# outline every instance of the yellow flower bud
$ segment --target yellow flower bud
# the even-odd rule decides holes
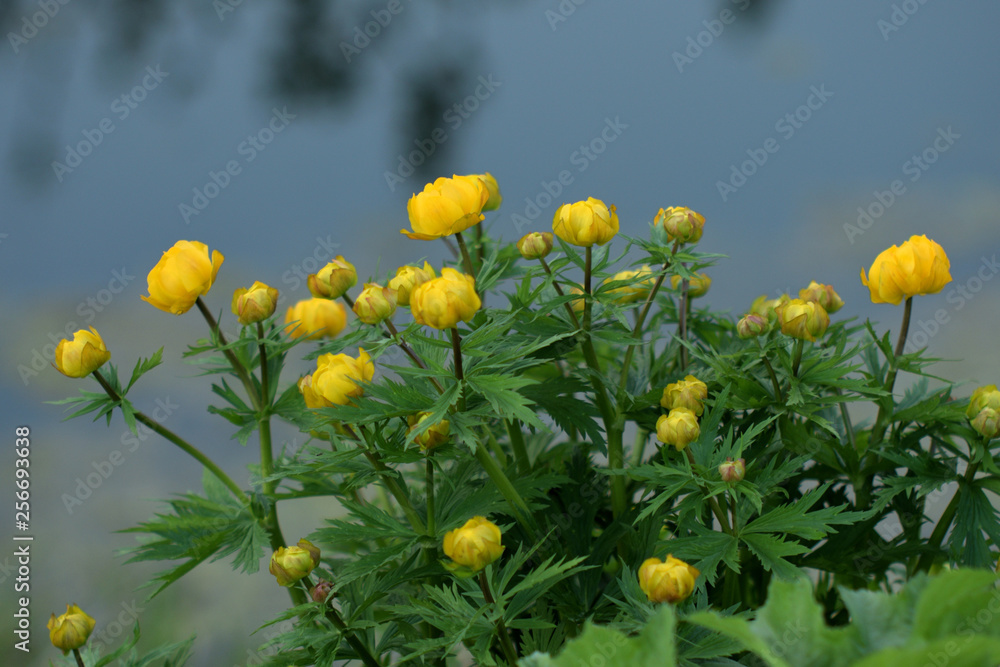
[[[58,344],[55,351],[55,368],[65,375],[76,378],[84,377],[100,367],[111,358],[111,354],[107,349],[101,337],[94,328],[90,326],[89,331],[82,329],[75,332],[72,341],[63,338]]]
[[[994,408],[988,407],[984,407],[971,422],[972,428],[978,433],[988,439],[996,438],[1000,431],[1000,412]]]
[[[315,274],[310,274],[307,278],[307,285],[312,295],[317,298],[338,299],[357,283],[357,274],[354,266],[339,255],[335,259],[328,263]]]
[[[53,612],[47,624],[52,644],[57,648],[62,650],[64,654],[72,650],[77,649],[84,645],[96,625],[96,621],[84,612],[75,604],[67,605],[67,612],[57,617]]]
[[[776,309],[782,332],[795,338],[814,341],[825,333],[829,325],[829,318],[822,306],[815,302],[798,299],[793,299],[781,305]]]
[[[767,295],[761,295],[754,300],[748,313],[754,313],[760,315],[765,318],[770,326],[777,321],[777,317],[776,308],[792,299],[786,294],[782,294],[781,296],[775,299],[767,299]]]
[[[571,295],[577,295],[578,298],[576,298],[569,302],[574,312],[581,314],[585,308],[585,300],[584,291],[578,287],[573,286],[568,289],[567,293]]]
[[[308,407],[312,409],[348,404],[351,398],[363,395],[363,387],[358,383],[371,381],[374,374],[374,365],[366,351],[359,348],[359,355],[356,359],[346,354],[323,354],[317,360],[317,369],[311,374],[300,379],[297,385]]]
[[[449,421],[444,419],[432,425],[425,431],[421,434],[415,437],[414,441],[418,443],[422,451],[427,451],[437,447],[444,443],[448,440],[450,431],[450,425]],[[407,418],[408,422],[408,433],[412,432],[424,422],[431,414],[427,412],[423,412],[418,415],[411,415]]]
[[[482,211],[492,211],[498,209],[502,202],[502,196],[496,179],[488,172],[483,174],[477,174],[467,175],[470,177],[478,178],[483,181],[489,195],[487,201],[482,207]]]
[[[550,232],[531,232],[522,237],[517,243],[516,246],[523,257],[528,260],[541,259],[545,257],[551,252],[553,245],[553,234]]]
[[[561,239],[569,244],[589,248],[595,244],[604,245],[619,232],[619,220],[614,206],[607,207],[602,200],[591,197],[586,200],[570,204],[563,204],[555,213],[553,223],[553,232]]]
[[[967,417],[971,420],[984,408],[988,407],[1000,411],[1000,391],[998,391],[996,385],[988,385],[980,387],[975,390],[970,398],[970,402],[966,412]]]
[[[312,340],[327,337],[331,338],[336,336],[346,327],[346,309],[342,303],[328,299],[316,297],[300,301],[286,311],[285,322],[290,336],[294,338],[306,337]]]
[[[320,561],[320,549],[305,539],[300,539],[296,546],[281,547],[273,553],[269,568],[270,573],[275,576],[278,584],[287,587],[310,574]]]
[[[397,269],[396,276],[389,281],[388,287],[397,291],[397,304],[404,306],[409,306],[412,292],[416,287],[423,283],[436,277],[436,273],[429,263],[425,261],[423,268],[412,266],[404,266]]]
[[[734,484],[744,479],[745,473],[745,459],[741,458],[734,460],[727,457],[726,462],[720,464],[718,469],[722,480],[727,483]]]
[[[209,291],[224,260],[224,256],[216,250],[209,254],[207,245],[201,242],[181,240],[168,250],[163,255],[147,276],[148,289],[150,296],[141,296],[141,298],[161,310],[177,315],[187,312],[195,303],[198,297]]]
[[[413,231],[401,230],[408,238],[419,240],[432,240],[461,232],[483,220],[482,209],[489,199],[489,191],[484,181],[476,176],[460,176],[456,175],[451,178],[441,177],[426,185],[421,193],[412,195],[407,206],[410,221]]]
[[[703,216],[687,207],[669,207],[665,209],[660,209],[654,219],[654,228],[660,228],[665,231],[670,242],[691,243],[696,243],[702,236],[705,220]]]
[[[704,408],[703,402],[707,397],[707,385],[692,375],[687,375],[683,380],[669,384],[664,388],[660,403],[665,409],[670,410],[677,408],[686,408],[698,416],[702,415]]]
[[[738,336],[742,339],[746,339],[759,336],[767,332],[770,327],[765,317],[756,313],[750,313],[739,320],[736,326]]]
[[[875,259],[866,277],[864,269],[860,270],[862,283],[869,288],[872,303],[890,303],[897,305],[905,298],[909,298],[918,295],[939,293],[952,279],[950,272],[950,262],[942,247],[925,235],[915,235],[898,247],[894,245],[880,253]]]
[[[355,302],[352,310],[362,322],[372,325],[377,324],[391,317],[397,308],[397,291],[391,288],[372,283],[367,283]]]
[[[468,322],[481,307],[482,303],[475,290],[475,279],[452,268],[443,268],[441,277],[427,281],[415,288],[411,294],[410,306],[415,321],[422,324],[438,329],[454,328],[459,321]]]
[[[605,282],[622,281],[632,281],[633,284],[621,286],[610,289],[607,293],[614,297],[615,301],[620,304],[633,303],[637,301],[646,299],[655,282],[655,274],[647,264],[637,270],[628,270],[617,273]]]
[[[656,424],[657,438],[661,443],[674,446],[677,451],[681,451],[700,437],[700,428],[695,413],[690,409],[679,407],[671,409],[668,415],[661,415]]]
[[[688,298],[697,298],[703,296],[708,292],[712,282],[710,277],[704,273],[698,273],[689,279],[688,290]],[[678,275],[671,276],[671,287],[675,290],[679,289],[683,279]]]
[[[267,319],[275,312],[278,295],[278,290],[256,280],[248,291],[247,287],[235,290],[231,307],[232,311],[237,317],[240,324],[244,326]]]
[[[497,526],[482,516],[476,516],[469,520],[461,527],[448,532],[444,537],[443,546],[444,553],[457,565],[476,572],[498,559],[505,549],[501,544],[501,532]]]
[[[831,286],[817,283],[816,281],[811,281],[808,287],[799,292],[799,298],[808,301],[812,301],[820,304],[828,314],[832,314],[843,308],[844,302]]]
[[[668,555],[664,562],[656,558],[650,558],[643,562],[639,569],[638,576],[640,587],[651,602],[664,603],[662,602],[676,603],[684,600],[690,596],[694,590],[696,578],[700,575],[700,571],[681,560]]]

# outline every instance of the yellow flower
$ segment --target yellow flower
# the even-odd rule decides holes
[[[359,355],[356,359],[346,354],[323,354],[317,360],[317,369],[310,375],[301,378],[297,384],[309,408],[329,407],[348,404],[351,398],[363,395],[363,388],[358,382],[370,382],[374,374],[374,366],[365,350],[359,348]]]
[[[357,283],[357,274],[354,266],[345,260],[343,256],[339,255],[322,268],[318,273],[309,275],[307,279],[307,286],[314,297],[332,299],[339,298]]]
[[[278,295],[278,290],[256,280],[250,288],[239,288],[235,290],[231,306],[232,312],[236,315],[239,322],[244,326],[267,319],[275,312]]]
[[[405,306],[409,306],[412,292],[416,287],[423,283],[436,277],[436,272],[430,264],[425,261],[423,268],[412,266],[404,266],[397,269],[396,276],[389,281],[388,286],[397,291],[397,304]]]
[[[52,644],[57,648],[62,650],[64,654],[72,650],[77,649],[84,645],[96,625],[96,621],[84,612],[75,604],[67,605],[67,612],[57,617],[53,612],[47,624]]]
[[[311,573],[320,561],[320,549],[305,539],[300,539],[296,546],[281,547],[273,553],[269,568],[270,573],[275,576],[279,585],[288,587]]]
[[[914,235],[900,246],[892,246],[878,255],[872,265],[867,276],[863,268],[860,275],[863,284],[869,288],[872,303],[891,303],[897,306],[903,299],[918,295],[939,293],[952,279],[949,271],[950,262],[942,247],[925,235],[918,236]]]
[[[489,172],[482,174],[472,174],[467,176],[477,178],[482,180],[489,194],[487,201],[482,208],[483,211],[492,211],[498,209],[502,202],[502,196],[496,179]]]
[[[831,286],[817,283],[816,281],[811,281],[808,287],[799,292],[800,299],[817,302],[824,308],[828,314],[832,314],[843,308],[844,302]]]
[[[444,538],[443,545],[444,552],[455,564],[476,572],[498,559],[505,549],[501,544],[501,532],[497,526],[482,516],[476,516],[469,520],[461,527],[447,533]]]
[[[677,451],[681,451],[700,437],[700,427],[695,414],[692,410],[682,407],[670,409],[669,414],[660,416],[656,424],[657,438],[661,443],[674,446]]]
[[[643,562],[639,569],[638,576],[640,587],[651,602],[664,603],[662,602],[676,603],[684,600],[690,596],[694,590],[696,578],[700,575],[700,571],[681,560],[668,555],[664,562],[656,558],[650,558]]]
[[[745,475],[745,459],[741,458],[734,461],[732,458],[727,457],[726,461],[719,465],[718,469],[722,480],[727,483],[733,484],[743,480]]]
[[[689,279],[688,290],[688,298],[697,298],[705,295],[709,290],[712,282],[710,277],[705,273],[698,273]],[[671,287],[676,290],[680,287],[682,281],[682,277],[678,275],[671,276]]]
[[[677,408],[685,408],[693,412],[696,416],[700,416],[704,409],[703,401],[707,398],[707,385],[692,375],[687,375],[683,380],[669,384],[664,388],[660,403],[665,409],[670,410]]]
[[[76,378],[84,377],[100,367],[110,359],[111,354],[107,349],[101,337],[94,328],[90,326],[89,331],[82,329],[75,332],[72,341],[63,338],[58,344],[55,351],[55,368],[65,375]]]
[[[647,264],[637,270],[628,270],[617,273],[605,282],[624,281],[630,281],[634,284],[620,286],[610,289],[607,293],[614,297],[615,301],[620,304],[632,303],[646,298],[651,290],[655,281],[655,274]]]
[[[988,407],[984,407],[971,421],[972,428],[978,433],[988,439],[996,438],[1000,431],[1000,412],[994,408]]]
[[[574,312],[581,314],[585,308],[585,299],[584,292],[581,288],[573,286],[568,289],[567,293],[570,295],[577,295],[577,297],[569,302]]]
[[[312,340],[328,337],[335,337],[346,327],[346,308],[342,303],[328,299],[316,297],[300,301],[286,311],[285,321],[290,336],[294,338],[306,337]]]
[[[535,259],[541,259],[547,256],[553,248],[553,234],[550,232],[532,232],[525,235],[517,242],[516,246],[523,257],[530,260]]]
[[[967,417],[971,420],[983,409],[988,407],[1000,411],[1000,391],[998,391],[996,385],[988,385],[977,388],[970,397],[970,402],[966,412]]]
[[[761,295],[754,300],[748,313],[754,313],[760,315],[765,318],[770,325],[777,321],[777,316],[776,309],[783,304],[791,300],[787,294],[783,294],[775,299],[767,299],[767,295]]]
[[[432,240],[460,232],[483,220],[482,209],[489,199],[489,191],[484,181],[477,176],[460,176],[456,175],[451,178],[441,177],[426,185],[421,193],[412,195],[407,206],[410,221],[413,231],[400,230],[410,238],[420,240]]]
[[[619,230],[619,220],[614,206],[608,207],[603,201],[591,197],[586,200],[570,204],[563,204],[555,213],[553,223],[553,232],[561,239],[570,244],[582,247],[589,247],[595,244],[603,245],[610,241]]]
[[[814,341],[825,333],[829,325],[829,317],[821,305],[812,301],[805,301],[801,299],[793,299],[781,305],[776,309],[782,333],[800,339]]]
[[[654,228],[663,230],[667,234],[668,242],[695,243],[702,237],[705,220],[702,215],[686,207],[669,207],[660,210],[654,218]]]
[[[181,240],[168,250],[164,252],[162,257],[149,273],[147,279],[149,296],[141,296],[141,298],[161,310],[177,315],[187,312],[195,303],[198,297],[209,291],[224,260],[224,256],[216,250],[209,254],[207,245],[201,242]]]
[[[372,325],[377,324],[391,317],[397,308],[397,291],[391,288],[372,283],[367,283],[355,302],[352,310],[362,322]]]
[[[414,320],[419,323],[438,329],[454,328],[459,321],[468,322],[481,307],[482,303],[475,290],[475,279],[452,268],[443,268],[441,277],[427,281],[415,288],[411,294],[410,305]]]
[[[415,437],[414,441],[418,443],[422,451],[426,451],[434,448],[442,444],[448,440],[450,431],[450,423],[443,419],[427,428],[423,433]],[[418,427],[430,416],[430,412],[423,412],[418,415],[411,415],[407,418],[408,422],[408,433],[412,432]]]
[[[749,313],[738,321],[736,328],[738,336],[742,339],[746,339],[759,336],[767,332],[770,328],[766,318],[760,314],[754,313]]]

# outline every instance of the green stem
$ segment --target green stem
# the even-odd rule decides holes
[[[958,509],[963,484],[971,484],[979,468],[981,462],[977,461],[968,465],[964,478],[960,482],[952,499],[946,507],[928,540],[927,549],[920,558],[917,565],[917,571],[925,571],[929,570]]]
[[[555,277],[548,264],[543,257],[539,259],[539,260],[546,272],[552,280],[552,283],[558,295],[562,297],[565,295],[560,285],[555,279]],[[577,329],[581,328],[581,324],[577,315],[570,302],[567,302],[563,304]]]
[[[221,350],[243,385],[255,410],[260,410],[261,406],[257,393],[250,378],[247,370],[230,349]],[[217,322],[202,299],[199,296],[196,300],[196,305],[218,340],[220,346],[224,348],[228,343]]]
[[[342,425],[345,430],[358,444],[360,449],[373,467],[378,473],[383,485],[395,499],[406,516],[414,531],[419,534],[426,534],[425,524],[416,511],[406,491],[398,482],[395,477],[396,473],[383,462],[378,452],[370,450],[364,440],[347,425]],[[358,429],[363,431],[363,427],[359,424]]]
[[[633,330],[633,338],[638,338],[645,320],[650,310],[655,297],[665,279],[666,273],[670,266],[670,262],[665,262],[660,274],[649,293],[642,308],[637,317]],[[622,395],[627,385],[628,372],[637,344],[633,343],[628,346],[624,357],[618,391],[619,395]]]
[[[363,663],[369,667],[382,667],[379,661],[365,643],[360,640],[347,626],[335,608],[328,603],[324,608],[324,613],[326,617],[337,629],[341,635],[353,649]],[[309,582],[303,585],[310,587]],[[301,589],[295,588],[300,593],[302,593]]]
[[[476,277],[474,266],[465,241],[461,233],[459,232],[455,234],[461,253],[466,271],[466,273],[474,278]]]
[[[534,541],[535,533],[529,507],[496,461],[485,447],[480,444],[476,449],[475,455],[480,464],[509,504],[515,518],[525,529]]]
[[[406,342],[399,337],[399,333],[395,326],[390,320],[386,319],[383,324],[392,338],[397,344],[411,359],[419,368],[426,370],[427,366],[423,362]],[[444,390],[435,377],[429,377],[430,381],[435,387],[442,394]]]
[[[793,377],[797,377],[804,348],[805,341],[802,339],[797,339],[794,352],[794,356],[792,368],[792,373]]]
[[[425,471],[426,494],[427,508],[427,535],[436,540],[436,527],[434,477],[434,469],[431,451],[426,454]]]
[[[502,650],[508,662],[512,667],[516,667],[518,660],[517,651],[512,642],[502,616],[497,619],[497,632],[499,636]],[[486,602],[492,605],[496,604],[495,600],[492,595],[484,571],[479,571],[479,582]]]
[[[884,388],[890,395],[887,403],[892,404],[891,396],[898,371],[898,357],[902,355],[910,323],[913,297],[908,297],[905,302],[902,322],[894,353],[894,357],[887,376]],[[879,408],[869,443],[869,449],[880,443],[883,438],[888,425],[888,419],[884,402]]]
[[[754,338],[761,353],[761,358],[769,374],[775,394],[776,401],[780,403],[784,401],[779,381],[773,367],[768,358],[766,352],[760,343],[759,338]]]
[[[270,501],[270,507],[265,522],[265,527],[269,535],[271,546],[275,550],[286,545],[280,526],[277,510],[277,505],[274,496],[277,484],[274,480],[267,480],[273,475],[274,469],[270,420],[270,382],[264,332],[262,324],[258,321],[257,326],[261,375],[260,409],[258,413],[258,424],[260,443],[260,463],[264,494]]]
[[[450,328],[453,351],[454,365],[454,370],[456,378],[459,384],[460,394],[457,407],[459,412],[464,412],[466,408],[466,404],[463,385],[464,379],[464,373],[461,349],[461,342],[460,335],[456,327]]]
[[[729,495],[731,515],[733,534],[735,535],[739,533],[737,514],[737,505],[735,495],[730,489],[727,495]]]
[[[630,462],[632,467],[635,467],[641,465],[645,447],[648,440],[649,432],[645,429],[638,426]]]
[[[531,471],[531,465],[519,420],[505,420],[505,422],[513,451],[515,461],[517,465],[518,473],[523,476],[527,476]]]
[[[681,300],[679,306],[678,336],[681,342],[680,347],[680,367],[682,372],[686,370],[687,366],[687,349],[684,343],[687,337],[688,304],[689,280],[685,277],[681,282]]]
[[[72,651],[78,666],[79,667],[86,667],[81,655],[78,649],[73,649]]]
[[[171,431],[141,412],[135,411],[134,415],[136,420],[148,427],[159,435],[177,446],[200,463],[221,481],[233,493],[236,498],[246,505],[250,504],[249,499],[236,483],[210,459],[199,450]],[[101,375],[98,370],[94,370],[93,375],[112,399],[120,404],[123,400]]]
[[[716,498],[713,496],[708,499],[712,511],[722,527],[723,531],[731,535],[735,535],[733,528],[730,527],[726,514],[721,508]],[[693,469],[696,464],[695,459],[689,447],[684,447],[684,453],[692,468],[692,474]],[[696,480],[700,487],[702,486],[700,480]]]

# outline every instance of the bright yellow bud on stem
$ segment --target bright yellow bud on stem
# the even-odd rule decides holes
[[[638,576],[640,587],[651,602],[664,603],[676,603],[684,600],[690,596],[694,590],[696,578],[700,575],[700,571],[681,560],[668,555],[666,559],[662,561],[657,558],[650,558],[643,562],[639,569]]]
[[[456,175],[451,178],[442,177],[426,185],[421,193],[414,194],[408,202],[407,208],[411,225],[413,231],[401,230],[408,238],[419,240],[432,240],[461,232],[483,220],[482,210],[489,200],[490,193],[484,181],[479,176],[460,176]]]
[[[163,255],[147,276],[149,296],[140,297],[160,310],[177,315],[187,312],[195,303],[198,297],[209,291],[224,260],[224,256],[216,250],[209,254],[207,245],[201,242],[181,240],[168,250]]]
[[[475,292],[475,279],[452,268],[443,268],[441,277],[427,281],[415,288],[411,294],[410,305],[414,320],[419,323],[438,329],[446,329],[455,327],[459,321],[468,322],[482,306],[481,300]]]
[[[311,340],[327,337],[332,338],[338,335],[346,325],[346,308],[342,303],[328,299],[316,297],[300,301],[286,311],[285,322],[290,336],[294,338],[306,337]]]
[[[591,197],[586,200],[570,204],[563,204],[555,213],[553,223],[553,232],[561,239],[569,244],[584,247],[603,245],[610,241],[619,231],[619,220],[613,205],[609,207],[601,200]]]
[[[897,305],[904,299],[919,295],[939,293],[952,279],[950,272],[950,262],[942,247],[925,235],[915,235],[898,247],[894,245],[879,254],[874,261],[866,277],[864,269],[861,270],[861,282],[870,289],[872,303],[889,303]]]
[[[68,652],[79,648],[84,645],[96,625],[96,621],[84,612],[76,604],[69,604],[66,613],[59,616],[52,614],[47,624],[50,634],[50,640],[55,647],[62,650],[64,654]]]
[[[307,278],[307,285],[312,295],[317,298],[338,299],[357,283],[357,275],[355,267],[339,255],[326,265],[316,274],[310,274]]]
[[[100,367],[110,359],[111,354],[107,349],[101,337],[94,328],[90,326],[89,331],[82,329],[75,332],[72,341],[63,338],[58,344],[55,351],[55,368],[65,375],[76,378],[84,377]]]
[[[256,280],[250,288],[239,288],[235,290],[231,306],[232,311],[236,316],[241,325],[247,325],[267,319],[275,312],[278,295],[278,290]]]
[[[501,532],[497,526],[482,516],[476,516],[469,520],[461,527],[447,533],[444,538],[443,545],[444,554],[452,560],[457,569],[463,569],[472,573],[477,572],[500,557],[504,550],[501,541]]]
[[[278,584],[287,587],[309,575],[320,562],[320,549],[305,539],[300,539],[296,546],[281,547],[273,553],[269,568],[270,573],[275,576]]]

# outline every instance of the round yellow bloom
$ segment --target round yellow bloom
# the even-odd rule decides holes
[[[776,309],[782,333],[800,339],[808,340],[813,342],[825,333],[829,325],[829,317],[821,305],[815,302],[798,299],[793,299],[781,305]]]
[[[89,331],[82,329],[75,332],[72,341],[63,338],[58,344],[55,351],[55,368],[65,375],[76,378],[84,377],[100,367],[111,358],[111,354],[107,349],[101,337],[94,328],[90,326]]]
[[[843,300],[831,286],[817,283],[816,281],[811,281],[808,287],[799,292],[800,299],[817,302],[824,308],[828,314],[833,314],[842,308],[844,304]]]
[[[689,279],[688,290],[688,298],[697,298],[705,295],[709,290],[712,282],[710,277],[705,273],[698,273]],[[671,276],[671,287],[676,290],[679,289],[683,279],[678,275]]]
[[[436,272],[426,260],[422,268],[408,265],[397,269],[396,276],[389,281],[388,286],[397,291],[397,304],[409,307],[412,292],[417,286],[436,277]]]
[[[300,301],[286,311],[285,321],[290,336],[294,338],[306,337],[312,340],[328,337],[335,337],[346,327],[346,308],[342,303],[328,299],[316,297]]]
[[[489,198],[489,191],[484,181],[477,176],[460,176],[456,175],[451,178],[441,177],[426,185],[421,193],[412,195],[407,206],[410,221],[413,231],[400,230],[410,238],[420,240],[432,240],[460,232],[483,220],[482,210]]]
[[[362,322],[372,325],[377,324],[391,317],[397,308],[397,291],[391,288],[368,282],[353,305],[353,311]]]
[[[148,291],[150,296],[141,296],[141,298],[161,310],[177,315],[187,312],[195,303],[198,297],[209,291],[224,260],[224,256],[216,250],[209,254],[207,245],[201,242],[181,240],[168,250],[163,255],[147,276]]]
[[[669,414],[660,416],[656,424],[657,438],[661,443],[674,446],[677,451],[681,451],[700,437],[700,428],[696,415],[692,410],[682,407],[670,409]]]
[[[661,228],[665,231],[670,242],[695,243],[702,237],[705,220],[702,215],[686,207],[669,207],[665,209],[660,209],[654,219],[654,228]]]
[[[346,354],[335,354],[330,353],[319,356],[317,360],[317,369],[311,374],[300,379],[297,385],[305,400],[307,407],[312,409],[347,404],[351,398],[363,395],[363,387],[357,383],[371,381],[374,374],[374,366],[365,350],[359,348],[359,355],[356,359]]]
[[[75,604],[67,605],[67,612],[57,617],[53,612],[47,624],[52,644],[57,648],[62,650],[64,654],[72,650],[77,649],[84,645],[96,625],[96,621],[84,612]]]
[[[1000,411],[1000,391],[998,391],[996,385],[988,385],[977,388],[970,397],[970,402],[966,412],[967,418],[972,419],[983,409],[988,407]]]
[[[765,318],[770,325],[777,321],[777,308],[791,300],[787,294],[783,294],[775,299],[768,299],[766,295],[761,295],[754,300],[748,313],[754,313],[760,315]]]
[[[724,482],[734,484],[744,479],[746,470],[745,467],[745,459],[741,458],[735,460],[727,457],[726,461],[719,465],[718,469],[721,478]]]
[[[643,562],[639,569],[638,576],[640,587],[651,602],[664,603],[662,602],[676,603],[684,600],[690,596],[694,590],[696,578],[700,575],[700,571],[681,560],[668,555],[664,562],[656,558],[650,558]]]
[[[610,289],[607,293],[613,297],[617,303],[622,304],[633,303],[646,298],[651,290],[655,281],[655,274],[647,264],[637,270],[628,270],[617,273],[605,282],[622,281],[633,281],[633,284],[621,286]]]
[[[332,299],[341,298],[357,281],[357,275],[355,267],[344,259],[343,255],[338,255],[335,259],[328,263],[315,274],[310,274],[307,278],[307,285],[313,297]]]
[[[606,244],[619,232],[619,220],[614,206],[609,207],[601,200],[591,197],[586,200],[570,204],[563,204],[555,213],[553,223],[553,232],[562,240],[572,245],[587,247]]]
[[[746,339],[759,336],[767,332],[770,327],[765,317],[756,313],[749,313],[739,320],[736,326],[738,336],[742,339]]]
[[[300,539],[296,546],[281,547],[274,552],[270,561],[269,572],[276,577],[277,583],[282,586],[288,587],[311,573],[320,561],[320,549],[305,539]]]
[[[942,247],[925,235],[918,236],[914,235],[900,246],[892,246],[878,255],[866,275],[864,269],[860,270],[862,283],[869,288],[872,303],[891,303],[897,306],[903,299],[918,295],[939,293],[952,279],[950,272],[950,262]]]
[[[700,416],[704,409],[703,401],[707,398],[707,385],[692,375],[687,375],[683,380],[669,384],[664,388],[660,403],[665,409],[670,410],[677,408],[685,408],[693,412],[696,416]]]
[[[438,329],[454,328],[459,321],[468,322],[482,306],[481,300],[475,292],[475,279],[452,268],[443,268],[441,277],[427,281],[415,288],[411,294],[410,305],[414,320],[419,323]]]
[[[436,447],[444,443],[448,440],[450,431],[450,425],[449,421],[444,419],[433,424],[425,431],[421,434],[415,437],[414,441],[418,443],[422,451],[427,451]],[[431,414],[427,412],[423,412],[416,415],[410,415],[407,419],[409,428],[408,433],[412,432],[424,422]]]
[[[247,325],[267,319],[275,312],[278,295],[278,290],[256,280],[250,288],[238,288],[234,293],[231,308],[241,325]]]
[[[501,544],[501,532],[497,526],[482,516],[476,516],[469,520],[461,527],[447,533],[444,538],[443,545],[444,553],[456,564],[476,572],[498,559],[505,549]]]
[[[492,211],[498,209],[502,202],[502,196],[496,179],[489,172],[482,174],[472,174],[467,176],[481,179],[489,194],[487,201],[482,207],[482,211]]]
[[[971,421],[972,428],[978,433],[989,439],[996,438],[1000,431],[1000,412],[994,408],[988,407],[984,407]]]
[[[530,232],[522,237],[516,245],[523,258],[531,260],[544,258],[551,252],[553,245],[553,234],[550,232]]]

